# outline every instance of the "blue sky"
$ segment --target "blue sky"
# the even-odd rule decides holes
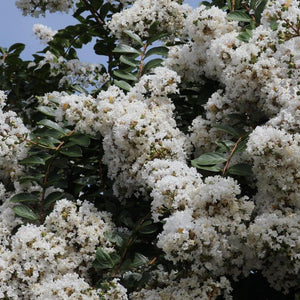
[[[38,23],[46,25],[56,30],[66,27],[67,25],[76,24],[77,22],[70,14],[58,13],[53,14],[47,13],[46,17],[34,18],[30,16],[23,16],[21,11],[15,7],[15,0],[1,0],[0,21],[0,47],[8,47],[15,43],[19,42],[24,43],[26,47],[22,56],[23,59],[30,59],[32,58],[31,54],[43,49],[45,46],[40,44],[40,43],[34,36],[32,30],[33,25]],[[78,52],[79,57],[82,61],[98,63],[99,57],[94,54],[93,51],[92,46],[80,49]],[[196,7],[201,0],[188,0],[184,2],[187,3],[194,7]]]

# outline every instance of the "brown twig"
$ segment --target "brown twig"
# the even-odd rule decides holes
[[[146,42],[143,47],[143,52],[141,54],[141,60],[139,68],[138,82],[139,81],[142,75],[143,66],[145,57],[146,50],[148,45]]]
[[[94,8],[87,0],[83,0],[84,3],[88,8],[94,17],[98,24],[102,27],[104,24],[104,23],[100,16],[96,10]]]
[[[120,262],[117,264],[113,270],[112,277],[115,277],[125,259],[127,252],[129,248],[132,244],[135,238],[135,235],[138,231],[147,218],[149,216],[150,212],[145,216],[143,217],[136,227],[131,235],[125,248],[121,256]]]
[[[234,153],[235,152],[238,145],[241,141],[244,136],[245,135],[241,136],[240,136],[232,149],[230,153],[229,157],[226,162],[225,166],[222,172],[223,177],[224,176],[228,168],[228,166],[231,160]]]
[[[232,11],[236,10],[235,9],[235,0],[232,0],[231,3]]]

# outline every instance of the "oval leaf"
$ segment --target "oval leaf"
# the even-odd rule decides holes
[[[50,205],[58,200],[59,200],[63,197],[64,193],[57,191],[55,192],[53,192],[48,195],[45,199],[44,207],[45,205],[45,207],[49,207]]]
[[[52,121],[47,119],[44,119],[40,121],[36,124],[42,125],[49,128],[56,130],[64,134],[65,134],[65,132],[63,128],[56,123]]]
[[[234,165],[227,170],[228,173],[233,175],[248,176],[252,175],[252,169],[250,165],[248,164],[238,164]]]
[[[80,146],[87,147],[88,147],[90,143],[90,139],[87,135],[81,134],[75,134],[77,135],[73,135],[70,137],[70,141],[71,141]]]
[[[64,155],[72,158],[81,157],[82,155],[82,151],[80,147],[78,146],[73,146],[75,147],[66,148],[62,148],[60,151],[60,153]]]
[[[10,200],[10,202],[16,203],[27,202],[38,202],[39,200],[39,199],[36,195],[29,193],[21,193],[14,195]]]
[[[51,117],[55,117],[56,116],[56,112],[53,108],[46,106],[40,106],[36,108],[37,110],[46,115]]]
[[[31,156],[29,157],[28,157],[20,161],[20,164],[27,165],[45,165],[45,160],[38,156]]]
[[[114,84],[123,89],[127,91],[130,91],[132,87],[130,84],[125,81],[121,80],[122,81],[114,80]]]
[[[38,215],[33,212],[30,208],[24,205],[17,205],[13,207],[15,214],[26,219],[33,221],[35,221],[39,219]]]
[[[130,30],[124,30],[123,32],[128,35],[128,36],[134,40],[141,46],[143,46],[143,43],[141,39],[137,34]]]
[[[120,61],[123,63],[133,67],[135,67],[139,66],[140,62],[136,61],[134,58],[122,55],[120,57]]]
[[[163,60],[159,58],[151,60],[144,65],[142,73],[144,74],[151,69],[156,67],[161,66],[161,64]]]
[[[246,12],[242,11],[232,11],[234,12],[230,12],[227,16],[227,19],[230,20],[235,21],[250,22],[252,19],[251,18]]]
[[[146,58],[152,55],[159,55],[164,56],[164,57],[168,55],[168,53],[169,49],[166,47],[161,46],[159,47],[154,47],[150,49],[146,52],[145,58]]]
[[[98,269],[108,269],[113,268],[114,264],[113,260],[112,259],[108,253],[101,248],[98,248],[96,252],[96,258],[94,263],[94,267],[95,267]]]
[[[114,75],[122,79],[134,81],[138,81],[137,80],[136,76],[135,76],[132,74],[122,70],[116,70],[112,73],[114,73]]]
[[[130,46],[124,44],[120,44],[112,51],[115,53],[132,53],[139,54],[139,56],[142,52],[141,51],[134,48]]]
[[[201,155],[196,159],[192,160],[192,165],[196,167],[202,166],[206,166],[213,165],[225,162],[227,161],[227,157],[226,159],[223,154],[218,153],[214,152],[210,152],[212,153],[206,153]]]

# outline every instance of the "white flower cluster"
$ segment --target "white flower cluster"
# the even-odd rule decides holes
[[[21,226],[12,237],[7,233],[15,222],[10,221],[13,211],[9,208],[1,207],[1,223],[0,270],[0,298],[18,299],[97,299],[102,291],[90,287],[89,271],[97,248],[101,247],[110,252],[114,250],[104,235],[107,232],[112,232],[115,228],[108,213],[98,211],[91,203],[78,201],[77,205],[69,200],[61,200],[56,203],[53,211],[47,217],[43,225],[38,226],[30,224]],[[124,299],[125,289],[116,282],[111,282],[111,292],[115,299]]]
[[[161,300],[176,299],[181,299],[192,300],[196,299],[207,300],[214,299],[221,295],[226,299],[231,299],[230,293],[232,288],[231,289],[230,283],[225,277],[221,277],[219,281],[214,280],[210,278],[199,284],[199,279],[195,276],[186,278],[181,280],[176,279],[176,273],[171,276],[166,272],[161,271],[159,275],[159,280],[156,281],[160,284],[164,283],[165,287],[160,287],[154,290],[150,289],[143,289],[138,292],[134,292],[132,295],[132,299],[137,300],[143,300],[145,299],[150,300],[163,299]]]
[[[99,88],[101,87],[103,83],[107,81],[109,76],[107,74],[103,74],[103,65],[99,64],[86,63],[82,62],[77,59],[65,60],[62,56],[58,57],[49,51],[47,51],[44,58],[38,64],[32,63],[27,67],[33,68],[32,67],[39,69],[48,63],[50,66],[50,72],[52,77],[56,76],[61,75],[62,77],[59,82],[60,86],[69,85],[80,85],[87,88],[91,85],[94,87]]]
[[[11,179],[15,178],[22,169],[18,162],[26,157],[27,153],[26,143],[22,137],[23,137],[29,134],[29,130],[25,126],[21,118],[17,117],[17,114],[11,110],[5,111],[3,109],[6,104],[6,96],[4,92],[0,90],[0,179],[3,180]]]
[[[164,68],[156,68],[154,74],[143,77],[137,85],[125,96],[117,87],[112,87],[105,92],[102,92],[98,95],[101,127],[100,129],[103,139],[105,153],[102,161],[108,165],[109,176],[115,179],[115,191],[117,195],[119,189],[126,189],[125,196],[130,196],[136,189],[139,184],[141,174],[140,172],[146,162],[157,158],[164,159],[185,160],[187,151],[189,146],[184,135],[176,128],[176,123],[172,115],[174,107],[167,95],[170,92],[177,92],[176,83],[179,79],[176,73]]]
[[[300,194],[299,168],[300,162],[300,142],[299,138],[300,112],[299,68],[300,64],[300,10],[298,1],[289,0],[269,1],[262,17],[261,25],[253,30],[249,43],[244,43],[236,38],[240,32],[236,23],[227,21],[226,13],[216,8],[205,9],[202,5],[186,18],[186,31],[190,39],[188,43],[171,48],[165,65],[177,71],[184,80],[200,84],[203,76],[219,82],[225,88],[214,93],[205,105],[206,115],[197,117],[193,122],[191,128],[191,140],[196,149],[196,155],[208,151],[213,151],[216,147],[214,141],[220,139],[221,133],[213,127],[216,123],[230,125],[230,114],[238,114],[245,117],[248,123],[245,130],[267,121],[267,123],[255,128],[248,141],[246,154],[252,163],[256,181],[257,193],[253,199],[256,205],[255,212],[258,216],[250,227],[248,244],[250,260],[255,256],[261,258],[252,264],[252,268],[260,268],[273,287],[286,290],[295,285],[295,277],[299,270],[299,257],[294,255],[291,259],[290,254],[299,252],[299,247],[295,241],[295,236],[300,234],[299,218]],[[289,221],[293,234],[277,225]],[[267,259],[267,255],[259,254],[271,252],[273,259]],[[253,239],[254,231],[264,232]],[[275,239],[272,235],[274,230],[279,237]],[[287,245],[295,245],[291,251]],[[167,247],[163,240],[160,245]],[[269,242],[271,238],[275,245]]]
[[[166,31],[175,36],[182,30],[184,18],[192,9],[186,5],[180,5],[177,0],[158,0],[154,1],[148,0],[136,0],[131,7],[119,13],[114,14],[112,18],[108,23],[108,27],[111,31],[118,39],[122,40],[122,32],[125,30],[132,30],[142,37],[149,37],[149,28],[157,21],[157,32]]]
[[[48,0],[44,1],[36,0],[19,0],[15,2],[15,3],[18,8],[22,10],[24,16],[25,15],[30,15],[34,17],[39,17],[40,15],[45,16],[46,11],[50,11],[48,12],[53,13],[60,11],[61,12],[68,12],[74,5],[74,1],[76,4],[77,0]]]
[[[55,111],[56,115],[55,117],[57,122],[61,124],[67,123],[67,125],[74,125],[76,131],[81,132],[92,135],[98,135],[100,130],[100,126],[99,119],[100,121],[99,111],[96,100],[89,95],[77,94],[70,95],[64,92],[53,92],[39,98],[39,103],[43,106],[47,106]]]
[[[33,31],[36,37],[40,40],[42,44],[46,44],[53,39],[53,36],[58,32],[55,30],[53,30],[49,27],[42,24],[35,24],[33,27]]]

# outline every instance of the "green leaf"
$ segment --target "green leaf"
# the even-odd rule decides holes
[[[148,264],[149,260],[147,257],[140,253],[135,253],[133,260],[130,265],[130,267],[135,268],[143,266]]]
[[[29,157],[28,157],[20,161],[20,164],[27,165],[45,165],[45,162],[41,157],[37,156],[31,156]]]
[[[19,179],[20,183],[29,182],[39,182],[40,179],[44,177],[44,175],[43,174],[39,174],[35,176],[23,176],[19,177]]]
[[[217,166],[203,166],[195,165],[197,166],[193,166],[195,167],[199,169],[200,169],[213,172],[219,172],[223,170],[219,167]]]
[[[72,147],[67,148],[62,148],[60,151],[60,153],[66,156],[73,158],[82,157],[82,151],[80,147],[78,146],[74,146]]]
[[[157,47],[154,47],[150,49],[146,52],[145,57],[146,58],[152,55],[160,55],[166,57],[168,55],[169,49],[166,47],[161,46]]]
[[[14,195],[10,200],[10,202],[16,203],[29,202],[38,202],[39,200],[39,199],[36,195],[29,193],[21,193]]]
[[[49,206],[58,200],[62,199],[62,198],[64,195],[64,193],[57,191],[55,192],[53,192],[48,195],[45,199],[45,200],[44,204],[45,208],[49,207]]]
[[[236,37],[240,40],[247,43],[248,41],[249,43],[249,41],[252,36],[252,31],[248,29],[246,29],[246,30],[240,33],[240,34]]]
[[[69,140],[80,146],[87,147],[88,147],[90,143],[90,139],[87,135],[81,134],[75,134],[71,136]]]
[[[254,13],[256,22],[258,25],[260,22],[262,13],[264,10],[268,1],[269,0],[261,0],[257,6],[256,5],[255,11],[255,15]]]
[[[246,12],[242,11],[232,11],[234,12],[231,12],[227,15],[227,19],[230,20],[235,21],[250,22],[252,19],[251,18]]]
[[[16,43],[11,46],[10,47],[8,50],[9,53],[14,52],[12,53],[17,54],[19,55],[25,48],[25,44],[21,43]]]
[[[47,127],[58,131],[63,134],[65,134],[65,130],[55,122],[47,119],[44,119],[38,122],[37,123],[37,124],[42,125]]]
[[[108,253],[104,250],[102,248],[98,248],[96,252],[96,258],[93,265],[98,269],[110,269],[114,267],[114,263],[109,253]]]
[[[134,40],[141,46],[143,46],[143,42],[139,36],[137,34],[130,30],[124,30],[123,32],[128,35],[128,36]]]
[[[51,117],[55,117],[56,116],[56,112],[55,109],[52,108],[47,106],[40,106],[36,108],[37,110],[46,115]]]
[[[140,232],[138,233],[144,234],[146,235],[151,234],[156,232],[158,228],[157,227],[155,224],[152,224],[152,221],[148,221],[151,223],[146,222],[140,227],[138,231]]]
[[[159,58],[151,60],[144,65],[142,73],[144,74],[151,69],[156,67],[161,66],[161,64],[163,60]]]
[[[239,137],[244,133],[244,132],[234,128],[228,125],[215,125],[212,127],[218,128],[218,129],[227,133],[233,136],[238,138]]]
[[[233,175],[248,176],[252,175],[252,170],[251,165],[247,164],[235,164],[227,170],[228,173]]]
[[[139,66],[140,62],[136,61],[134,58],[122,55],[120,57],[120,62],[121,62],[130,66],[135,67]]]
[[[35,221],[39,219],[38,215],[33,212],[33,210],[28,207],[24,205],[17,205],[13,207],[15,214],[26,219],[33,221]]]
[[[132,53],[139,54],[139,56],[142,52],[141,51],[134,48],[130,46],[124,44],[120,44],[112,51],[115,53]]]
[[[114,70],[114,75],[122,79],[134,81],[138,81],[137,80],[136,76],[135,76],[132,74],[122,70]]]
[[[112,243],[118,245],[116,246],[120,247],[122,246],[124,241],[122,237],[119,234],[115,233],[107,232],[104,234],[106,239]]]
[[[130,84],[125,81],[121,80],[122,81],[114,80],[114,84],[119,87],[127,91],[130,91],[132,87]]]
[[[218,153],[214,152],[209,152],[211,153],[205,153],[201,155],[197,158],[191,161],[192,166],[197,167],[202,166],[206,166],[213,165],[226,162],[227,161],[227,157],[226,159],[223,154]]]
[[[277,21],[273,19],[273,20],[270,21],[270,26],[271,30],[276,31],[277,30],[279,25]]]
[[[148,40],[147,39],[147,44],[150,45],[156,41],[161,40],[163,38],[168,36],[168,34],[166,33],[157,33],[159,34],[151,35],[150,36]]]

